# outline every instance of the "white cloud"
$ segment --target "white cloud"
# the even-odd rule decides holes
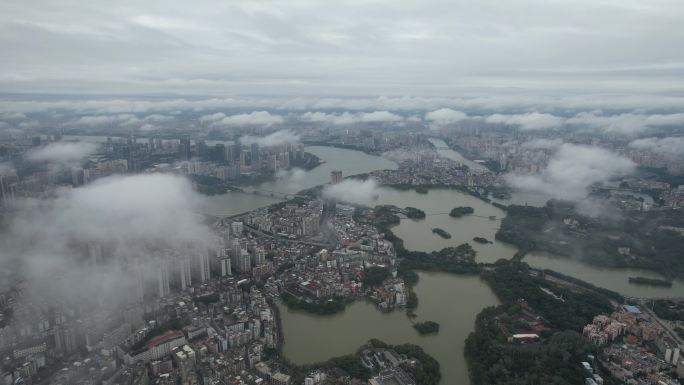
[[[28,159],[36,161],[44,161],[60,163],[64,163],[81,160],[92,154],[97,150],[98,146],[96,143],[86,142],[55,142],[43,147],[30,151],[27,156]]]
[[[641,150],[647,150],[659,155],[664,155],[679,158],[684,158],[684,137],[671,137],[661,138],[651,137],[649,138],[644,138],[635,140],[629,143],[629,147]]]
[[[200,200],[186,179],[168,175],[156,174],[104,178],[82,188],[58,190],[56,199],[22,202],[21,210],[11,220],[0,253],[0,264],[23,272],[27,280],[27,300],[38,299],[42,302],[55,303],[62,301],[80,303],[90,311],[96,311],[100,305],[104,309],[127,297],[135,286],[135,275],[140,274],[144,284],[155,282],[155,265],[160,259],[172,257],[175,253],[206,252],[206,247],[211,246],[216,238],[196,212]],[[102,259],[96,264],[83,252],[93,245],[101,245]]]
[[[532,113],[507,115],[505,114],[494,114],[485,118],[485,122],[495,124],[501,124],[513,126],[517,126],[522,130],[535,130],[552,129],[557,128],[563,124],[563,118],[552,115],[547,113],[531,112]]]
[[[435,124],[440,125],[446,125],[460,122],[468,119],[468,115],[462,111],[458,111],[448,108],[443,108],[436,110],[432,111],[425,114],[425,119]]]
[[[521,144],[521,148],[534,149],[554,149],[558,147],[563,144],[563,140],[558,138],[554,139],[537,138]]]
[[[215,122],[214,125],[219,126],[231,127],[236,126],[270,126],[284,123],[284,120],[282,116],[272,114],[266,111],[254,111],[250,113],[239,114],[227,116]]]
[[[371,178],[364,181],[357,179],[346,179],[339,183],[326,186],[323,191],[323,196],[327,198],[333,198],[341,201],[364,205],[373,206],[381,191],[377,183],[374,179]]]
[[[299,117],[304,121],[323,123],[338,125],[348,125],[360,123],[380,123],[385,122],[389,123],[396,122],[401,122],[405,119],[400,115],[387,111],[375,111],[371,112],[361,112],[355,113],[345,112],[337,114],[333,113],[317,112],[306,112]]]
[[[549,162],[546,168],[537,175],[522,175],[510,174],[506,175],[507,182],[513,187],[523,191],[529,191],[548,195],[557,198],[577,201],[587,197],[590,187],[597,183],[606,181],[614,177],[625,175],[633,171],[635,166],[631,160],[602,148],[575,145],[571,144],[562,144]]]
[[[287,130],[280,130],[266,136],[262,137],[249,136],[244,136],[240,138],[240,144],[248,146],[254,143],[258,144],[260,146],[265,147],[274,146],[291,143],[297,143],[300,139],[299,135],[296,134],[291,131]]]
[[[226,114],[222,113],[216,113],[212,114],[206,115],[200,117],[199,120],[201,122],[215,122],[220,120],[226,117]]]
[[[625,113],[610,115],[604,114],[600,111],[593,111],[591,112],[582,112],[567,120],[568,124],[581,127],[587,127],[599,130],[603,132],[628,136],[632,136],[644,133],[655,127],[659,127],[684,125],[684,113],[668,114],[655,114],[649,115],[641,113]]]

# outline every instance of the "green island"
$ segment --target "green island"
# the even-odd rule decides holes
[[[578,212],[574,203],[551,200],[543,207],[522,206],[512,205],[507,207],[507,215],[502,221],[500,229],[496,232],[496,239],[516,245],[519,249],[529,251],[541,251],[568,257],[578,257],[590,264],[607,267],[618,267],[641,268],[658,272],[670,277],[684,277],[684,261],[681,257],[681,250],[684,250],[684,238],[674,229],[684,227],[684,216],[681,209],[661,211],[642,211],[626,212],[617,217],[589,217]]]
[[[525,263],[506,260],[500,260],[492,266],[485,268],[481,275],[501,301],[501,305],[484,309],[477,317],[475,329],[466,340],[465,353],[472,385],[549,384],[584,384],[584,374],[578,362],[582,361],[587,354],[596,354],[596,347],[578,333],[586,323],[590,323],[595,315],[612,312],[611,297],[602,292],[592,290],[590,285],[577,285],[573,282],[560,279],[561,275],[555,275],[547,280],[547,273],[532,269]],[[619,297],[615,292],[611,295]]]
[[[474,213],[474,209],[472,207],[466,206],[461,206],[452,209],[449,214],[449,216],[456,218],[458,218],[462,217],[466,215],[469,215]]]
[[[360,347],[355,353],[339,357],[335,357],[323,362],[303,365],[297,365],[288,361],[285,357],[278,357],[285,362],[294,384],[300,384],[304,382],[304,378],[314,369],[330,369],[339,368],[352,377],[366,381],[374,375],[376,371],[370,369],[361,362],[368,362],[374,351],[392,350],[400,355],[401,361],[398,366],[403,371],[410,375],[420,385],[437,385],[441,378],[440,363],[423,350],[420,346],[412,344],[391,345],[376,339],[370,339],[368,343]],[[280,355],[279,351],[274,353]]]
[[[633,284],[642,285],[658,286],[669,287],[673,286],[671,281],[664,279],[651,278],[639,276],[635,277],[629,277],[629,282]]]
[[[301,300],[292,294],[286,291],[284,291],[280,296],[281,301],[290,309],[296,310],[300,310],[320,315],[331,315],[343,311],[348,303],[348,301],[343,298],[333,298],[328,300],[324,300],[316,302],[309,302]]]
[[[473,241],[482,244],[489,244],[494,243],[483,237],[475,237],[474,236]]]
[[[425,187],[420,186],[415,188],[416,193],[423,194],[427,194],[429,193],[429,189]]]
[[[424,219],[426,216],[425,212],[417,208],[413,207],[406,207],[404,210],[407,217],[411,219]]]
[[[422,335],[433,334],[437,334],[439,331],[440,327],[439,323],[432,321],[425,321],[423,322],[419,322],[414,324],[413,327]]]
[[[434,233],[445,239],[449,239],[452,237],[451,234],[444,230],[440,228],[433,228],[432,231],[432,233]]]

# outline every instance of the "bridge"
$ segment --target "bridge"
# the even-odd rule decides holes
[[[503,220],[503,218],[498,218],[495,216],[485,216],[474,214],[465,215],[465,216],[469,216],[499,221]],[[437,213],[425,213],[426,217],[428,216],[447,215],[451,213],[449,212],[439,212]],[[408,217],[406,218],[401,218],[404,219],[409,219]]]
[[[240,189],[244,193],[270,197],[279,199],[288,200],[292,199],[298,194],[265,189],[256,189],[252,188],[248,189]]]

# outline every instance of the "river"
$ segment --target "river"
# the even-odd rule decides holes
[[[419,336],[404,313],[396,312],[383,315],[367,302],[356,302],[343,313],[332,316],[317,316],[281,308],[285,340],[284,353],[287,358],[298,363],[321,361],[334,356],[351,353],[370,338],[378,338],[390,343],[416,342],[441,363],[444,385],[467,383],[467,371],[463,355],[463,342],[473,327],[474,316],[484,307],[496,304],[496,300],[490,289],[476,277],[420,272],[420,281],[415,289],[419,299],[418,320],[433,320],[440,323],[442,328],[438,336]],[[431,251],[468,242],[478,251],[477,260],[481,262],[493,262],[500,258],[510,258],[516,251],[516,247],[496,241],[494,237],[505,212],[470,195],[452,189],[431,189],[427,195],[417,193],[413,190],[401,191],[381,187],[378,203],[417,207],[430,215],[422,220],[403,219],[393,230],[410,250]],[[251,187],[255,189],[291,193],[329,182],[331,170],[341,170],[345,176],[381,169],[396,169],[396,163],[383,158],[352,150],[329,147],[311,146],[306,149],[326,162],[311,171],[288,172],[276,180]],[[684,296],[684,283],[676,280],[671,288],[630,285],[627,277],[639,275],[657,277],[654,273],[636,270],[599,268],[571,258],[562,258],[536,253],[526,256],[525,261],[536,267],[551,269],[630,296],[651,297]],[[282,201],[275,197],[235,192],[205,198],[203,211],[218,215],[230,215],[244,212]],[[472,215],[457,219],[444,214],[457,206],[472,206],[476,212]],[[517,194],[513,203],[544,205],[545,197]],[[442,143],[431,140],[443,155],[470,165],[469,161],[455,151],[443,149]],[[439,227],[451,233],[453,238],[446,240],[432,233],[432,227]],[[485,245],[472,242],[476,235],[494,242]]]
[[[309,171],[298,170],[282,173],[276,180],[262,183],[251,187],[259,191],[293,194],[302,190],[331,182],[331,171],[336,170],[342,171],[344,177],[357,174],[368,173],[375,170],[386,169],[394,169],[398,167],[395,162],[376,156],[366,154],[362,152],[332,147],[318,146],[307,146],[306,151],[319,157],[324,163]],[[207,198],[203,211],[216,215],[232,215],[252,210],[278,202],[283,199],[257,194],[237,192],[230,192],[225,194],[212,196]]]
[[[369,339],[376,338],[391,344],[413,343],[421,346],[429,354],[439,361],[442,374],[441,385],[468,384],[467,368],[463,354],[464,343],[469,333],[473,330],[475,317],[484,307],[497,305],[498,301],[487,285],[475,276],[461,276],[444,273],[433,273],[419,272],[419,283],[414,287],[419,301],[416,321],[432,320],[440,323],[440,330],[437,335],[421,336],[413,328],[411,322],[404,312],[380,313],[372,303],[358,301],[351,305],[342,313],[330,316],[317,316],[289,309],[279,304],[284,336],[283,354],[292,361],[299,364],[322,361],[337,356],[352,353]]]
[[[343,313],[331,316],[318,316],[281,308],[284,333],[284,355],[295,363],[308,363],[320,361],[336,356],[351,353],[370,338],[377,338],[390,343],[417,343],[441,363],[444,385],[467,383],[467,370],[463,354],[464,340],[473,329],[475,316],[482,308],[496,304],[496,298],[488,287],[476,277],[420,272],[420,282],[415,289],[419,299],[418,320],[433,320],[441,323],[441,332],[436,336],[421,337],[411,326],[411,322],[403,312],[381,313],[370,303],[356,302]],[[505,212],[473,196],[451,189],[431,189],[427,195],[410,190],[402,191],[381,187],[377,204],[391,204],[401,207],[412,206],[431,214],[422,220],[403,219],[392,231],[403,239],[406,247],[412,250],[431,251],[468,242],[478,251],[477,260],[481,262],[493,262],[500,258],[511,258],[518,249],[510,245],[496,241],[494,237]],[[274,181],[254,187],[260,189],[290,193],[329,182],[331,170],[342,170],[345,176],[381,169],[396,168],[396,164],[385,159],[355,151],[330,147],[311,146],[306,149],[326,162],[322,165],[308,172],[289,173]],[[625,294],[645,297],[684,296],[684,285],[679,281],[671,288],[660,288],[630,285],[627,277],[636,275],[657,276],[649,272],[621,269],[604,269],[589,265],[574,259],[531,254],[525,260],[533,266],[552,269]],[[235,214],[278,202],[276,198],[244,193],[229,193],[207,198],[207,211],[219,214]],[[457,206],[470,206],[475,209],[474,215],[454,219],[445,213]],[[543,198],[521,194],[516,198],[522,203],[543,204]],[[443,239],[430,231],[434,227],[440,227],[451,233],[452,239]],[[486,237],[492,244],[473,243],[474,236]]]

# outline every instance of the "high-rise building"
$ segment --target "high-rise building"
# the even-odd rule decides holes
[[[181,160],[188,160],[192,158],[191,148],[191,144],[189,139],[182,139],[180,140],[179,149],[179,155]]]
[[[170,293],[169,276],[169,271],[168,266],[166,260],[161,260],[157,265],[157,285],[158,293],[159,297],[166,297]]]
[[[191,264],[191,260],[187,254],[180,257],[178,261],[179,262],[180,284],[181,290],[184,290],[192,285]]]
[[[237,236],[236,237],[241,235],[244,229],[244,227],[243,222],[239,221],[233,221],[231,224],[231,228],[233,235]]]
[[[251,258],[249,253],[245,249],[241,249],[240,251],[240,255],[238,259],[238,263],[237,270],[241,273],[247,273],[251,271]]]
[[[260,151],[258,143],[253,143],[251,146],[251,159],[252,165],[259,165],[260,161]]]
[[[339,170],[335,170],[331,172],[331,183],[334,184],[341,182],[343,178],[342,177],[342,171]]]

